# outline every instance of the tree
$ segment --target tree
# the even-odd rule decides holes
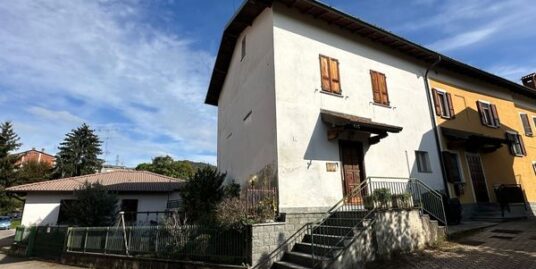
[[[102,154],[101,145],[102,143],[98,137],[90,127],[84,123],[81,127],[72,130],[70,133],[66,134],[64,141],[60,143],[59,150],[56,156],[56,166],[55,177],[62,177],[60,178],[92,174],[100,170],[104,161],[97,157]]]
[[[14,131],[11,122],[8,121],[1,124],[0,127],[0,186],[6,188],[12,186],[16,181],[16,175],[17,163],[19,156],[14,154],[13,155],[14,151],[18,150],[22,144],[19,142],[20,138],[18,136]]]
[[[95,183],[91,184],[86,181],[83,186],[74,191],[75,200],[68,205],[66,204],[65,212],[69,223],[75,225],[83,227],[92,227],[111,226],[114,224],[117,211],[118,198],[116,194],[109,191],[102,185],[99,183]]]
[[[187,217],[194,222],[213,222],[215,208],[222,200],[224,196],[224,190],[223,183],[226,177],[226,173],[221,173],[216,170],[209,167],[205,167],[197,171],[186,183],[182,191],[182,196]]]
[[[18,156],[12,153],[20,148],[21,144],[19,141],[20,139],[13,129],[12,123],[8,121],[1,124],[0,127],[0,215],[11,212],[15,208],[20,205],[20,201],[8,196],[4,189],[15,184],[17,180],[17,175],[16,175]]]
[[[24,184],[36,182],[45,180],[49,179],[50,175],[52,171],[52,166],[45,162],[40,162],[36,160],[30,160],[26,162],[18,169],[17,174],[18,181]]]
[[[154,158],[151,163],[145,163],[139,164],[136,168],[136,170],[148,171],[159,174],[175,178],[186,179],[190,178],[195,172],[195,169],[189,161],[175,161],[172,157],[168,156],[160,156]]]

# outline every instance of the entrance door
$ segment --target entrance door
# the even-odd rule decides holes
[[[485,203],[489,202],[489,198],[488,193],[487,186],[483,170],[480,156],[477,154],[473,154],[467,153],[466,156],[467,160],[475,196],[476,202]]]
[[[343,181],[344,195],[351,193],[353,189],[359,185],[364,178],[363,161],[363,153],[362,144],[358,142],[344,141],[340,141],[340,148],[342,164]],[[347,202],[350,203],[361,203],[361,198],[359,194],[357,196],[349,198]]]

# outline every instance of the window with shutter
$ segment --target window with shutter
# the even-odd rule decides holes
[[[338,60],[331,58],[326,56],[320,55],[320,60],[321,82],[321,87],[323,91],[337,94],[341,94],[340,76],[339,69],[339,64]]]
[[[443,118],[448,119],[453,119],[455,116],[454,108],[453,107],[451,94],[441,90],[433,89],[432,90],[436,114],[437,115]]]
[[[500,122],[496,106],[493,104],[481,101],[477,101],[477,107],[480,115],[481,121],[483,125],[491,127],[496,128],[500,127]]]
[[[462,182],[462,178],[460,169],[458,155],[450,152],[445,151],[441,154],[443,154],[443,158],[448,181],[454,183],[458,182]]]
[[[526,150],[521,136],[517,133],[510,132],[506,132],[506,138],[509,144],[511,154],[515,156],[526,156]]]
[[[531,136],[533,135],[532,130],[529,119],[527,114],[523,113],[521,113],[520,116],[524,130],[526,136]]]
[[[370,70],[371,79],[373,95],[373,102],[379,104],[389,106],[390,102],[389,101],[388,91],[385,74],[376,71]]]

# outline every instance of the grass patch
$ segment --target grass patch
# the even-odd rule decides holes
[[[17,220],[12,220],[11,223],[11,228],[14,229],[19,226],[21,225],[21,220],[19,219],[15,219]]]

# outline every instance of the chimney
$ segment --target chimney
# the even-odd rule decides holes
[[[532,74],[527,75],[523,77],[521,79],[524,86],[534,89],[536,89],[536,73],[532,73]]]
[[[42,148],[41,151],[44,152],[45,152],[45,148]]]

